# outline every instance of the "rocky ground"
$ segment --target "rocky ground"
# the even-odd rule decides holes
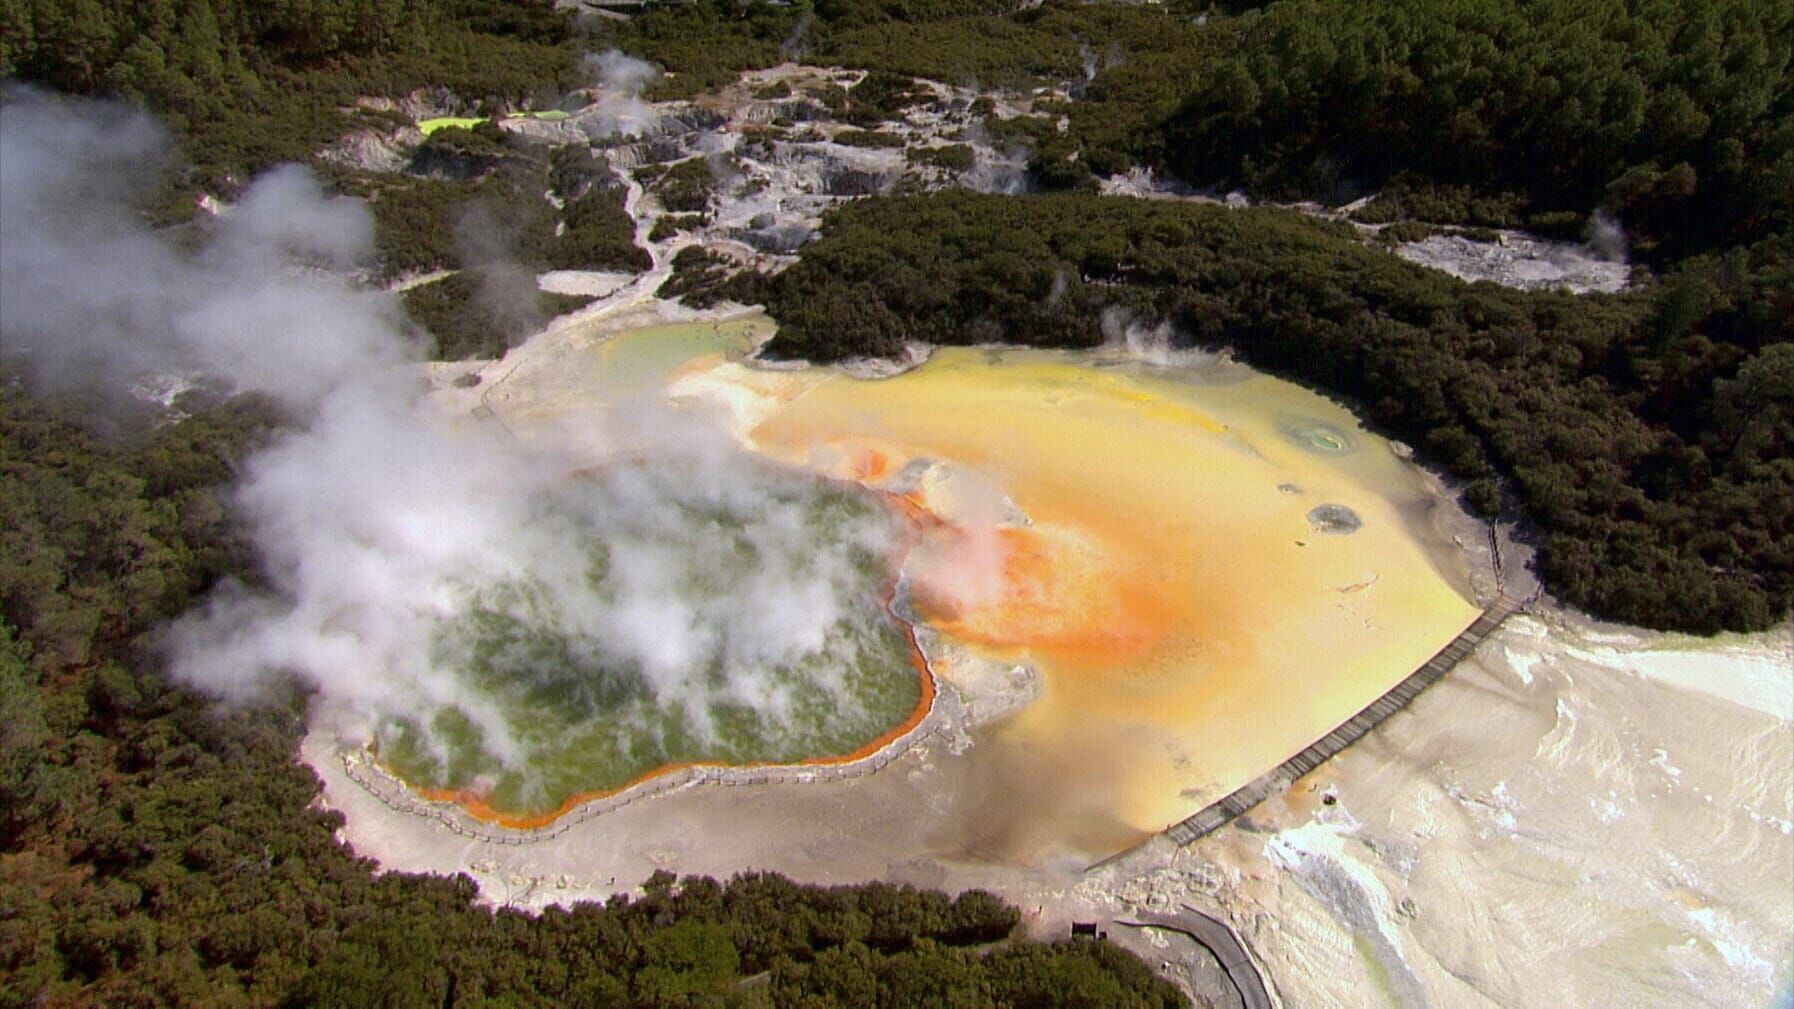
[[[501,121],[502,129],[552,146],[584,145],[600,155],[628,192],[628,210],[638,223],[637,243],[654,254],[657,278],[680,250],[697,245],[742,269],[777,270],[788,264],[831,206],[843,200],[886,193],[961,187],[987,192],[1020,193],[1029,189],[1027,148],[993,136],[993,125],[1034,113],[1037,102],[1064,100],[1074,84],[1023,94],[987,92],[918,80],[911,96],[893,109],[849,122],[849,94],[866,74],[840,69],[787,64],[746,74],[728,89],[689,100],[653,102],[640,98],[640,79],[598,85],[566,95],[557,118],[510,117]],[[1587,244],[1552,241],[1510,230],[1489,235],[1448,228],[1418,242],[1376,243],[1379,226],[1359,226],[1367,241],[1413,262],[1471,281],[1483,280],[1521,288],[1556,287],[1576,292],[1620,290],[1630,277],[1622,252],[1610,242]],[[410,154],[424,138],[417,126],[354,133],[319,154],[325,161],[369,173],[410,171]],[[1253,203],[1244,193],[1208,193],[1142,169],[1102,181],[1102,192],[1119,197],[1205,201],[1243,207]],[[423,120],[463,110],[451,94],[423,91],[402,102],[383,100],[379,109]],[[1294,209],[1343,220],[1351,209],[1299,203]]]

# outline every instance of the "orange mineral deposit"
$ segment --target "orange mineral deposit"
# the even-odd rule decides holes
[[[766,372],[723,362],[683,375],[674,390],[682,397],[728,402],[748,445],[776,459],[900,494],[912,509],[933,516],[907,563],[916,609],[940,633],[996,660],[1027,664],[1042,676],[1042,696],[979,738],[987,759],[1007,777],[993,792],[1033,796],[988,814],[1016,818],[1010,837],[1087,836],[1093,828],[1113,839],[1160,829],[1261,775],[1344,721],[1413,671],[1475,617],[1456,549],[1434,532],[1426,516],[1435,499],[1417,472],[1337,405],[1295,386],[1233,366],[1216,374],[1173,374],[1054,352],[950,349],[898,378],[861,381],[830,371]]]

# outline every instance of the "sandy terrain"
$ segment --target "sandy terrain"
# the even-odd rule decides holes
[[[1554,608],[1513,620],[1458,669],[1357,745],[1242,821],[1181,851],[1151,850],[1088,886],[1152,905],[1193,904],[1231,920],[1267,965],[1285,1004],[1318,1007],[1411,1006],[1766,1006],[1788,990],[1794,917],[1794,838],[1790,838],[1794,649],[1787,631],[1703,640],[1604,626]],[[1695,668],[1703,674],[1698,693],[1682,686]]]

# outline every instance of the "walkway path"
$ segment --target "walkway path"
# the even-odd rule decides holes
[[[1163,833],[1179,845],[1188,844],[1236,818],[1358,740],[1383,720],[1402,708],[1462,660],[1510,616],[1521,609],[1524,604],[1501,593],[1479,617],[1421,667],[1357,714],[1266,774],[1167,829]]]
[[[1132,919],[1116,919],[1117,924],[1140,928],[1149,927],[1165,929],[1183,934],[1212,952],[1239,994],[1244,1009],[1273,1009],[1273,1005],[1261,975],[1251,960],[1240,937],[1225,922],[1185,905],[1177,916],[1144,912]]]

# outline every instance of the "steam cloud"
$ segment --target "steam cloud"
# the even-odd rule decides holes
[[[0,260],[0,307],[6,351],[22,359],[38,380],[54,390],[76,388],[100,378],[113,387],[153,373],[206,370],[243,389],[264,391],[295,410],[317,402],[353,375],[383,372],[415,355],[400,333],[398,309],[392,300],[321,280],[316,267],[348,267],[371,248],[372,222],[359,204],[327,197],[306,170],[279,168],[259,180],[220,224],[213,244],[200,255],[183,255],[139,225],[131,206],[156,180],[141,168],[167,159],[166,136],[146,117],[115,107],[54,101],[28,92],[9,92],[4,110],[0,156],[0,231],[7,253]]]
[[[536,275],[516,259],[517,234],[515,226],[490,205],[480,202],[467,207],[455,222],[454,235],[458,260],[478,279],[474,295],[508,345],[526,336],[547,321],[537,301],[538,288]]]
[[[587,54],[581,63],[582,75],[593,84],[597,109],[595,113],[582,113],[580,121],[590,137],[595,141],[621,136],[634,138],[654,132],[658,118],[651,105],[642,98],[643,91],[661,76],[653,65],[615,49],[596,54]]]
[[[499,760],[516,748],[493,699],[461,675],[453,636],[443,632],[472,607],[491,608],[564,637],[568,648],[627,673],[663,707],[686,707],[700,736],[711,703],[749,707],[768,725],[784,721],[791,680],[772,683],[761,671],[839,646],[829,635],[854,608],[855,565],[886,547],[891,531],[882,520],[847,517],[821,537],[787,478],[748,459],[716,428],[684,414],[653,415],[607,441],[648,462],[568,478],[595,463],[590,435],[518,443],[496,426],[442,415],[426,397],[403,321],[390,296],[353,286],[341,271],[369,257],[373,226],[362,205],[327,195],[305,169],[279,168],[254,181],[200,253],[179,250],[141,224],[130,207],[144,182],[141,167],[167,155],[166,137],[147,117],[115,107],[12,92],[0,115],[0,349],[49,386],[99,382],[115,392],[157,372],[197,369],[278,400],[297,426],[247,464],[235,500],[260,550],[267,590],[227,584],[167,632],[166,649],[175,676],[224,698],[251,699],[287,675],[313,686],[329,708],[377,723],[398,718],[427,726],[432,710],[460,707]],[[839,694],[832,662],[809,662],[807,688]],[[726,552],[753,560],[721,578]],[[594,562],[607,569],[601,587],[592,576]]]
[[[963,178],[963,184],[977,192],[1013,195],[1024,193],[1028,189],[1027,168],[1030,153],[1022,146],[1008,145],[1000,153],[996,150],[992,139],[982,123],[975,122],[965,130],[965,141],[974,147],[977,155],[974,167]]]
[[[1588,248],[1601,259],[1610,262],[1622,263],[1627,259],[1628,243],[1622,224],[1613,214],[1604,209],[1597,209],[1589,219],[1585,237]]]
[[[806,11],[800,17],[788,35],[781,43],[781,55],[787,61],[800,62],[808,55],[809,45],[806,38],[814,20],[812,15]]]
[[[1185,368],[1199,366],[1215,359],[1216,352],[1197,347],[1179,347],[1178,331],[1168,322],[1162,321],[1150,326],[1140,322],[1128,309],[1110,305],[1101,312],[1100,324],[1106,347],[1118,351],[1139,362],[1158,368]]]

